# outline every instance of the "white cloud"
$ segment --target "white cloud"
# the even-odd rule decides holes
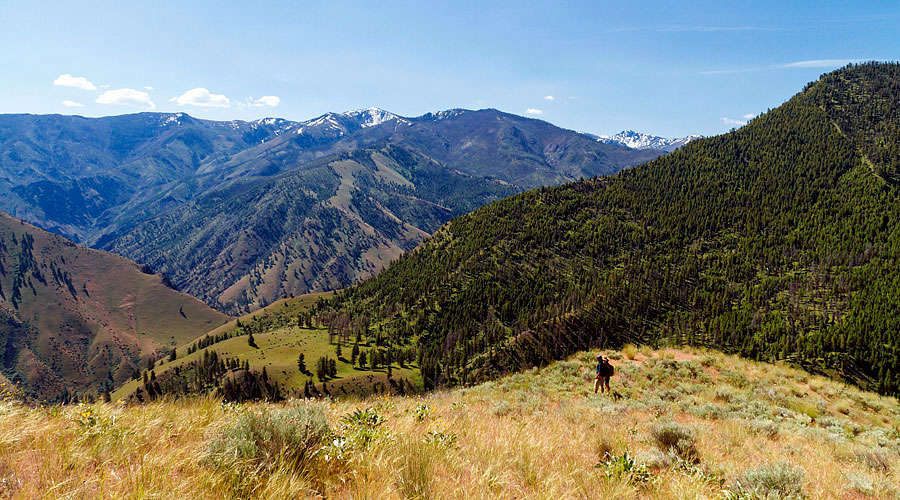
[[[97,98],[95,102],[102,104],[113,104],[140,107],[151,109],[155,109],[155,105],[150,99],[148,93],[128,88],[122,88],[120,89],[110,90],[106,91]]]
[[[188,105],[202,107],[230,107],[231,101],[224,95],[210,93],[208,89],[199,87],[190,90],[179,96],[171,98],[170,100],[182,106]]]
[[[844,66],[851,63],[861,63],[867,61],[867,59],[820,59],[818,60],[810,60],[791,62],[780,66],[784,68],[834,68]]]
[[[549,101],[553,101],[555,99],[554,96],[550,95],[546,95],[548,96],[544,96],[544,99]]]
[[[84,90],[93,91],[97,90],[93,83],[92,83],[83,77],[74,77],[70,74],[62,74],[54,80],[53,84],[57,86],[79,88]]]
[[[729,125],[741,126],[746,125],[747,121],[745,120],[741,120],[724,117],[721,117],[721,121],[726,124]]]
[[[266,106],[271,107],[277,107],[280,103],[280,98],[276,96],[263,96],[256,100],[250,99],[250,106],[255,107],[262,107]]]
[[[62,103],[65,107],[83,107],[83,104],[74,101],[68,100],[63,100]]]
[[[150,86],[145,86],[144,89],[148,91],[153,91],[154,89],[154,87]]]
[[[750,120],[758,116],[758,113],[750,113],[742,115],[742,118],[746,120]]]
[[[543,111],[539,109],[533,108],[528,108],[525,113],[535,115],[539,115],[543,114]]]

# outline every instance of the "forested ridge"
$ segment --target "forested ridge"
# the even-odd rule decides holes
[[[364,317],[398,343],[418,345],[420,362],[427,385],[465,384],[557,359],[581,349],[629,342],[712,346],[760,360],[785,360],[819,371],[848,378],[865,387],[896,396],[900,390],[900,266],[900,192],[895,182],[900,165],[900,64],[870,63],[845,67],[822,77],[783,105],[726,134],[694,142],[669,155],[612,176],[524,192],[452,220],[416,250],[404,256],[378,276],[317,304],[319,312],[340,310],[355,318]]]

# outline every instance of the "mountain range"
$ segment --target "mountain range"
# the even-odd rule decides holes
[[[451,110],[409,118],[374,108],[343,113],[329,113],[303,123],[271,118],[251,122],[199,120],[183,113],[146,113],[94,119],[71,116],[0,115],[0,209],[74,241],[123,255],[165,273],[174,285],[204,299],[210,305],[232,313],[251,310],[288,295],[339,288],[374,274],[403,251],[408,251],[449,219],[524,189],[612,173],[663,154],[657,150],[638,150],[599,142],[548,123],[491,110]]]
[[[627,130],[618,133],[612,136],[592,136],[600,142],[607,144],[619,145],[635,149],[649,149],[662,150],[667,152],[671,152],[695,140],[702,138],[700,135],[691,135],[680,138],[665,138],[631,130]]]

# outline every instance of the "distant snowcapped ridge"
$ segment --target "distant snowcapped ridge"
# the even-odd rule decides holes
[[[691,135],[681,138],[665,138],[631,130],[626,130],[609,137],[599,136],[596,140],[605,143],[625,146],[634,149],[657,149],[671,152],[695,140],[704,137],[700,135]]]
[[[396,115],[380,108],[370,107],[370,108],[348,111],[341,115],[358,120],[359,125],[364,128],[375,126],[388,121],[400,118]]]

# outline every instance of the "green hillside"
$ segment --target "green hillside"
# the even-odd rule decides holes
[[[246,371],[261,375],[265,368],[267,380],[278,385],[279,393],[274,399],[292,397],[364,395],[382,392],[419,392],[423,384],[414,360],[403,355],[414,353],[409,347],[402,354],[396,345],[390,345],[374,331],[360,334],[359,340],[334,334],[335,330],[321,325],[309,313],[310,307],[321,299],[327,298],[331,291],[281,300],[180,344],[173,359],[167,356],[142,372],[152,379],[139,378],[127,381],[111,394],[113,399],[135,400],[212,393],[221,394],[225,381]],[[336,371],[324,378],[316,373],[316,362],[321,358],[334,359]],[[303,354],[307,370],[301,373],[298,364],[298,357]],[[353,354],[354,348],[368,360],[364,364]],[[213,367],[212,356],[227,368]],[[371,358],[377,350],[380,361],[372,365]],[[229,360],[238,363],[237,370],[227,365]],[[335,353],[338,343],[343,350],[340,357]]]
[[[900,64],[853,65],[826,75],[781,106],[724,135],[696,141],[674,153],[610,177],[525,192],[453,220],[422,245],[381,274],[320,304],[318,311],[341,311],[350,317],[379,324],[397,343],[417,345],[427,385],[468,383],[558,359],[583,348],[631,342],[714,346],[757,359],[790,361],[891,395],[900,391],[900,316],[900,272],[900,192],[894,181],[900,160]]]
[[[4,353],[2,371],[7,378],[22,385],[30,395],[43,399],[56,399],[65,393],[88,392],[93,393],[122,384],[149,361],[225,322],[229,317],[210,308],[198,300],[168,287],[159,275],[150,274],[137,264],[117,256],[78,246],[67,240],[0,213],[0,343]]]

